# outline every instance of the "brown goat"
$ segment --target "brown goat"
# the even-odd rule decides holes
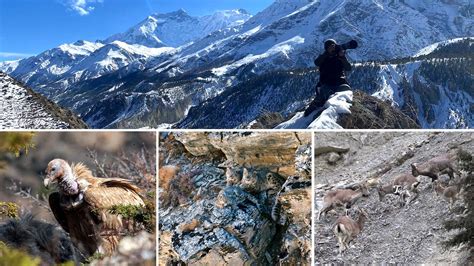
[[[350,208],[357,200],[363,196],[367,196],[369,195],[367,187],[365,183],[358,186],[360,187],[356,190],[346,189],[339,189],[330,191],[324,196],[323,201],[323,205],[318,215],[318,221],[323,213],[324,214],[338,206],[345,206],[346,210]]]
[[[435,181],[434,185],[434,189],[437,195],[441,195],[448,200],[450,204],[449,209],[451,209],[457,199],[460,192],[459,187],[456,185],[451,186],[447,187],[442,186],[440,182],[439,181]]]
[[[343,216],[338,218],[333,228],[333,231],[338,241],[339,245],[339,252],[341,255],[343,251],[347,249],[350,242],[352,240],[362,231],[364,224],[368,217],[367,213],[363,210],[359,208],[359,216],[356,222],[348,216]]]
[[[399,194],[403,198],[408,195],[408,201],[403,203],[408,204],[412,201],[418,197],[418,193],[417,186],[421,183],[413,175],[409,174],[404,174],[396,177],[392,183],[385,186],[379,186],[377,189],[380,201],[382,201],[386,194]],[[413,198],[410,192],[414,193]]]
[[[454,155],[446,154],[438,156],[420,164],[418,163],[411,163],[412,172],[413,176],[417,177],[418,175],[427,176],[431,178],[433,182],[438,179],[440,174],[448,174],[451,180],[454,178],[454,171],[459,175],[458,170],[457,172],[453,166]]]

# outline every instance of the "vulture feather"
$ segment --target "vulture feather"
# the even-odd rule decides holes
[[[49,205],[56,219],[65,231],[69,233],[72,240],[86,258],[98,252],[109,256],[116,249],[121,235],[133,229],[133,221],[125,220],[121,215],[112,213],[110,210],[113,206],[122,205],[145,206],[144,202],[139,193],[139,188],[131,184],[128,180],[119,178],[98,178],[93,176],[91,171],[82,163],[70,166],[67,162],[61,159],[54,159],[48,164],[44,181],[45,188],[55,183],[58,191],[52,193],[49,197]]]

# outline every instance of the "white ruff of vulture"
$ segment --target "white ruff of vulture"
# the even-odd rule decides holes
[[[53,159],[48,165],[44,182],[46,187],[53,183],[57,184],[58,192],[52,193],[49,197],[49,205],[56,219],[65,231],[69,233],[72,240],[86,258],[93,255],[96,251],[109,256],[116,249],[121,235],[133,229],[134,222],[123,219],[121,215],[117,215],[110,212],[110,208],[116,205],[124,205],[145,206],[144,202],[139,193],[139,188],[131,184],[128,180],[117,178],[100,178],[94,177],[89,169],[81,163],[71,166],[65,161],[61,159]]]

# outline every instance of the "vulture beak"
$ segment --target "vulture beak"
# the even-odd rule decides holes
[[[49,178],[45,178],[44,181],[44,186],[47,188],[49,188],[50,180]]]
[[[51,175],[46,175],[46,177],[43,181],[44,185],[46,188],[50,188],[52,185],[56,185],[57,180],[53,177],[49,176]]]

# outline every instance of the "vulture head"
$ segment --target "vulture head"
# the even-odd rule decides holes
[[[62,194],[71,196],[79,194],[79,186],[76,180],[77,179],[73,173],[72,169],[69,164],[65,161],[61,159],[54,159],[48,163],[46,171],[46,177],[44,180],[44,184],[46,188],[47,188],[53,184],[59,186],[59,192]]]

